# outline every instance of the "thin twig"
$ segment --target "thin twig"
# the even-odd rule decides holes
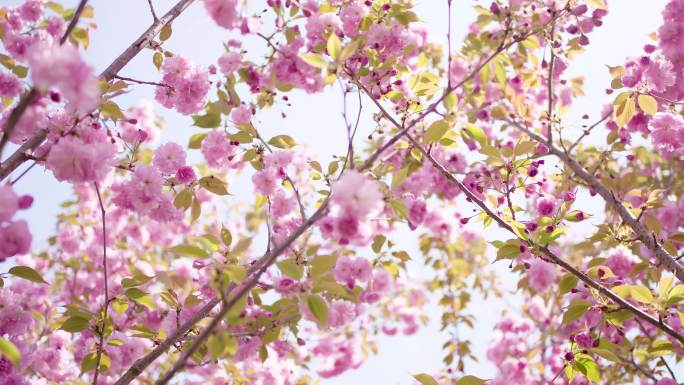
[[[98,335],[100,335],[96,358],[95,369],[92,384],[96,385],[100,369],[100,363],[102,354],[104,347],[104,339],[107,321],[109,301],[108,280],[107,255],[107,241],[106,218],[106,211],[103,204],[99,188],[98,183],[94,181],[94,185],[98,200],[101,212],[102,220],[103,248],[103,261],[104,289],[105,300],[103,307],[103,312],[102,325]]]
[[[12,111],[7,121],[7,124],[2,132],[2,136],[0,139],[0,159],[2,159],[2,155],[4,148],[9,141],[12,134],[22,115],[33,101],[38,95],[38,90],[33,86],[20,100],[17,106]]]
[[[609,118],[612,114],[612,112],[608,112],[610,113],[605,114],[601,119],[583,131],[582,135],[568,148],[567,153],[569,154],[584,138],[590,134],[593,129]]]
[[[306,215],[305,208],[302,201],[301,197],[297,188],[290,176],[285,171],[285,179],[289,182],[292,187],[294,194],[299,206],[300,216],[301,214],[302,221],[306,221]],[[269,144],[265,141],[257,131],[256,133],[257,137],[269,153],[273,153],[273,151]]]
[[[593,173],[588,172],[572,157],[551,144],[547,144],[549,152],[565,163],[578,177],[582,179],[594,190],[603,197],[607,204],[615,210],[621,218],[624,224],[631,228],[646,247],[652,251],[659,262],[673,272],[680,282],[684,282],[684,267],[676,261],[674,257],[659,244],[655,235],[637,220],[615,195],[615,194],[596,178]],[[513,120],[506,119],[505,121],[525,133],[532,139],[541,143],[547,143],[544,138],[528,129],[527,127]]]
[[[141,84],[151,85],[164,87],[170,88],[174,88],[173,87],[167,84],[149,81],[145,81],[117,75],[114,75],[114,78],[117,79],[134,83]]]
[[[553,112],[553,98],[554,94],[553,87],[553,71],[555,59],[556,58],[555,53],[553,49],[553,41],[555,33],[555,28],[556,24],[554,20],[551,27],[550,37],[548,40],[550,55],[550,60],[548,70],[548,77],[547,84],[548,97],[547,119],[548,117],[547,139],[550,144],[552,141],[552,134]],[[555,9],[552,13],[552,16],[555,16]]]
[[[68,38],[70,34],[75,27],[78,22],[83,11],[84,10],[88,0],[81,0],[77,8],[74,13],[72,18],[64,34],[60,40],[60,45],[64,44]]]
[[[156,14],[155,11],[152,1],[153,0],[148,0],[148,2],[151,13],[153,17],[154,22],[157,22],[159,19]]]

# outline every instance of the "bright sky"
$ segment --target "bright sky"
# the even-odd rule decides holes
[[[570,69],[572,74],[585,76],[585,96],[573,106],[572,115],[577,117],[586,113],[597,119],[601,105],[607,101],[604,90],[611,82],[605,65],[620,65],[626,56],[641,54],[641,46],[649,41],[648,34],[656,30],[661,22],[660,12],[666,0],[623,0],[610,2],[613,6],[603,26],[591,35],[592,43],[586,53],[576,60]],[[410,373],[437,371],[441,366],[442,353],[441,346],[448,336],[440,333],[438,321],[434,321],[412,337],[379,338],[380,355],[369,358],[361,368],[322,383],[331,385],[354,384],[410,384]],[[268,137],[286,132],[308,145],[310,150],[325,160],[329,160],[331,154],[342,154],[346,149],[346,134],[341,116],[341,92],[336,88],[312,98],[300,93],[293,98],[293,107],[286,110],[287,120],[280,119],[281,108],[259,117]],[[93,0],[97,29],[91,36],[91,47],[86,54],[87,60],[100,72],[152,22],[146,0]],[[173,24],[174,33],[166,48],[204,65],[213,64],[223,51],[222,43],[236,35],[217,27],[207,16],[199,0]],[[70,186],[55,181],[51,174],[36,167],[15,187],[20,193],[32,193],[36,199],[32,209],[21,214],[28,220],[34,235],[34,248],[39,249],[53,233],[60,202],[70,197]],[[466,331],[481,362],[468,365],[468,372],[483,378],[493,378],[494,368],[486,360],[484,355],[490,332],[505,304],[489,301],[473,311],[481,317],[475,331]],[[417,14],[427,22],[434,39],[446,43],[446,0],[417,0]],[[198,131],[188,118],[156,106],[156,112],[167,120],[161,142],[174,141],[185,144],[189,136]],[[474,16],[471,6],[482,2],[470,0],[454,0],[453,13],[454,51],[464,34],[465,29]],[[150,51],[146,51],[131,62],[119,75],[155,81],[160,78],[152,64]],[[153,91],[150,86],[136,86],[136,91],[119,100],[122,106],[131,105],[141,98],[152,99]],[[171,0],[156,0],[157,13],[162,14],[176,2]],[[514,285],[517,280],[505,267],[498,266],[502,279]],[[602,201],[589,200],[586,209],[600,211]],[[263,40],[247,40],[246,49],[263,46]],[[361,124],[359,137],[365,137],[373,126]],[[440,310],[432,306],[427,312],[436,319]],[[16,5],[19,0],[0,0],[3,5]],[[230,186],[233,193],[244,187]],[[489,240],[494,240],[492,233],[484,233]],[[77,1],[71,0],[65,4],[73,6]],[[366,103],[363,108],[370,111],[371,105]],[[251,4],[263,2],[251,0]]]

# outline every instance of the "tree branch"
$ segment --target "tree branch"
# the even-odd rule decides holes
[[[552,252],[545,246],[533,244],[531,241],[519,238],[513,228],[497,214],[492,211],[483,201],[476,196],[461,182],[457,179],[425,149],[423,145],[410,135],[406,133],[406,137],[409,141],[425,158],[429,160],[436,169],[448,180],[455,185],[474,203],[479,207],[502,228],[510,232],[523,242],[527,243],[531,246],[536,246],[542,254],[548,258],[554,263],[575,276],[586,284],[610,299],[615,303],[625,308],[631,312],[637,317],[640,318],[676,339],[684,346],[684,336],[677,333],[674,329],[651,316],[616,294],[609,289],[577,269]],[[375,103],[382,113],[395,127],[400,128],[401,126],[386,110],[378,101],[373,98],[366,88],[363,89]],[[543,144],[545,139],[539,137]]]
[[[684,282],[684,267],[676,261],[674,257],[659,244],[654,234],[643,225],[632,214],[618,199],[610,189],[609,189],[592,174],[588,172],[574,159],[569,155],[551,144],[546,142],[541,136],[533,132],[526,127],[512,120],[504,120],[525,133],[526,133],[529,137],[538,142],[547,144],[550,153],[556,156],[571,169],[575,174],[586,182],[588,186],[592,188],[602,196],[608,205],[616,211],[624,223],[632,229],[643,244],[655,254],[657,260],[675,275],[680,282]]]
[[[84,9],[86,5],[88,0],[81,0],[69,24],[68,25],[66,30],[60,40],[60,45],[64,44],[73,30],[77,24]]]
[[[101,212],[102,220],[103,244],[103,271],[104,279],[105,299],[103,307],[103,312],[102,325],[99,331],[99,343],[97,351],[95,369],[92,384],[96,385],[100,369],[100,365],[103,349],[104,339],[107,321],[107,317],[109,302],[108,280],[107,257],[107,242],[106,219],[106,212],[102,200],[99,188],[98,183],[94,181],[94,186],[97,196]]]
[[[109,81],[141,51],[146,47],[149,42],[157,36],[163,27],[177,18],[191,4],[196,0],[179,0],[177,4],[161,18],[157,20],[104,70],[100,75],[100,79]],[[0,164],[0,182],[24,162],[29,159],[28,155],[44,141],[47,135],[47,129],[40,129],[30,138],[5,161]]]

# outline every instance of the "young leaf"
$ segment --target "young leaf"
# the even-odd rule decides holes
[[[72,333],[77,333],[82,331],[88,328],[89,324],[88,320],[82,317],[75,316],[67,319],[62,325],[59,329]]]
[[[18,368],[21,356],[20,352],[16,346],[11,342],[1,337],[0,338],[0,353],[5,357],[11,362],[12,362],[14,366]]]
[[[431,376],[427,374],[423,373],[419,373],[421,374],[416,374],[412,375],[415,379],[423,385],[439,385],[437,381]]]
[[[320,55],[311,53],[307,53],[305,54],[300,54],[299,56],[303,61],[312,66],[318,68],[325,68],[327,64],[325,59]]]
[[[171,37],[172,33],[172,27],[170,23],[168,24],[166,24],[162,29],[159,35],[159,37],[162,42],[167,40]]]
[[[31,268],[26,266],[17,266],[10,268],[9,273],[15,276],[34,282],[38,283],[49,284],[42,277],[38,272]]]
[[[439,120],[432,123],[427,130],[425,136],[425,140],[428,142],[435,142],[439,140],[446,134],[449,129],[449,126],[447,122],[443,120]]]
[[[199,182],[200,186],[209,191],[217,195],[228,195],[227,187],[227,183],[218,178],[214,176],[208,176],[200,179]]]
[[[316,295],[309,295],[307,298],[307,304],[311,312],[319,323],[324,324],[328,321],[328,311],[326,303],[320,296]]]
[[[154,302],[149,294],[137,288],[131,288],[126,290],[124,294],[130,299],[138,303],[151,309],[154,308]]]
[[[481,385],[485,383],[487,381],[471,375],[470,375],[462,377],[462,378],[456,382],[456,385]]]
[[[644,94],[638,95],[638,103],[641,110],[647,114],[652,115],[656,115],[658,108],[658,104],[655,98],[652,96]]]
[[[337,59],[340,53],[341,49],[341,42],[339,38],[335,32],[331,33],[327,41],[327,49],[328,53],[333,59]]]
[[[286,149],[293,147],[297,144],[296,143],[293,138],[287,135],[279,135],[270,139],[268,142],[271,145],[279,148]]]

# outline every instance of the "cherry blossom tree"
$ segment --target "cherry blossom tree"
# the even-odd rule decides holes
[[[494,330],[485,357],[499,369],[483,379],[468,371],[474,356],[468,336],[455,334],[448,341],[426,341],[444,346],[443,371],[412,375],[420,384],[624,384],[675,385],[684,378],[676,369],[684,356],[684,214],[684,173],[684,0],[670,0],[651,44],[633,49],[636,56],[615,59],[600,118],[585,117],[579,129],[567,119],[574,102],[583,96],[583,81],[567,71],[609,11],[605,0],[494,0],[475,4],[477,15],[462,42],[452,41],[452,0],[435,0],[449,26],[448,45],[436,45],[409,0],[180,0],[163,15],[148,1],[153,23],[98,76],[81,55],[89,47],[95,7],[83,0],[73,9],[47,0],[27,0],[17,7],[0,7],[0,99],[0,262],[0,362],[0,384],[312,384],[359,367],[370,353],[383,353],[375,337],[414,334],[426,321],[425,304],[440,306],[442,328],[472,327],[483,316],[472,296],[495,300],[506,294],[501,281],[516,281],[521,304],[505,310]],[[320,93],[341,93],[346,152],[321,159],[307,150],[306,130],[328,123],[267,137],[259,115],[289,102],[295,92],[314,100]],[[46,190],[20,196],[15,190],[24,175],[42,167],[49,177],[73,187],[73,198],[64,204],[46,250],[32,248],[31,225],[16,215],[47,196]],[[163,44],[183,32],[171,26],[190,7],[205,7],[206,19],[236,36],[215,53],[215,64],[204,68],[182,53],[168,51]],[[157,138],[163,126],[154,109],[169,109],[193,118],[189,143],[160,142]],[[142,51],[150,52],[158,79],[132,79],[119,74]],[[137,87],[154,87],[155,101],[125,106],[120,96]],[[409,270],[418,262],[432,271],[428,281],[416,279]],[[602,209],[592,212],[581,209],[579,200],[600,200]],[[490,268],[493,261],[511,269],[504,277]],[[252,194],[230,194],[234,184],[244,184]],[[262,48],[244,44],[246,37],[260,38]],[[402,248],[408,234],[419,253]],[[597,226],[588,225],[589,218],[601,218]]]

